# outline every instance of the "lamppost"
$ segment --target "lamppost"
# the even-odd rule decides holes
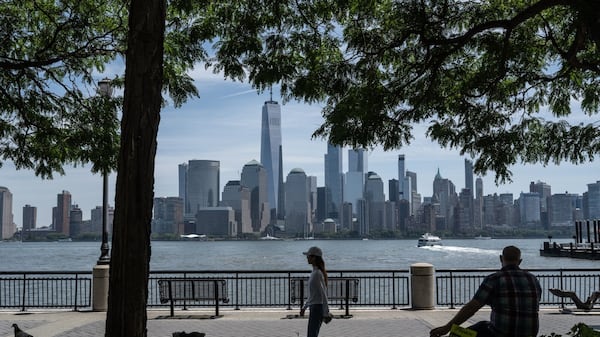
[[[108,215],[108,172],[106,169],[103,173],[103,195],[102,218],[102,234],[101,255],[97,263],[98,264],[109,264],[110,262],[108,239],[107,221]],[[112,89],[111,79],[105,78],[98,82],[98,86],[99,94],[104,97],[109,98],[112,96],[113,87]]]

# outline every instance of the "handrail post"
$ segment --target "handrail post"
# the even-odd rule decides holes
[[[301,310],[304,306],[304,279],[301,278],[300,281],[300,304]]]
[[[395,272],[392,272],[392,281],[391,279],[392,285],[392,309],[397,309],[396,304],[396,295],[395,278]]]
[[[170,316],[173,317],[174,315],[174,302],[172,292],[172,284],[171,280],[167,280],[168,286],[168,291],[170,302]]]
[[[287,281],[288,285],[287,289],[289,289],[287,304],[287,310],[292,310],[291,303],[292,294],[291,289],[292,282],[291,279],[291,274],[289,271],[287,274]]]
[[[236,295],[235,306],[235,310],[240,310],[239,304],[239,300],[240,296],[239,293],[240,289],[239,284],[240,280],[239,279],[239,274],[240,273],[236,272],[236,283],[235,281],[236,287]]]
[[[219,281],[215,279],[213,282],[214,282],[215,292],[214,290],[215,298],[215,303],[216,303],[215,307],[216,313],[216,317],[219,317]]]
[[[74,297],[75,295],[74,311],[77,311],[78,307],[78,275],[76,272],[75,277],[75,290]]]
[[[25,312],[25,308],[26,290],[27,282],[26,277],[26,273],[24,273],[23,276],[22,294],[22,306],[21,311]]]
[[[345,301],[346,306],[345,315],[348,316],[349,316],[349,293],[350,279],[347,278],[345,284],[346,282]]]
[[[450,308],[453,309],[455,308],[454,303],[454,280],[453,273],[454,272],[450,271]]]

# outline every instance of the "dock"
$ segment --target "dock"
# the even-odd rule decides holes
[[[540,256],[551,257],[565,257],[581,259],[600,260],[600,220],[596,219],[597,220],[579,220],[575,222],[575,234],[573,237],[574,241],[567,243],[559,243],[551,241],[551,236],[549,237],[549,241],[544,242],[541,250],[540,248]]]

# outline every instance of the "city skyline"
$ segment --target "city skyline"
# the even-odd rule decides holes
[[[264,102],[270,100],[268,91],[259,95],[246,83],[227,81],[209,71],[199,70],[191,74],[196,80],[201,97],[189,102],[179,109],[168,106],[162,111],[155,167],[155,197],[178,196],[178,165],[193,159],[220,161],[220,193],[228,180],[239,180],[243,166],[252,160],[260,161],[261,127],[261,110]],[[22,224],[22,207],[28,204],[37,208],[37,227],[51,225],[52,207],[56,206],[56,197],[64,190],[71,192],[73,204],[78,204],[82,210],[84,219],[89,219],[91,210],[102,203],[102,175],[92,175],[88,166],[74,168],[66,167],[66,176],[56,175],[54,180],[46,181],[35,176],[31,170],[16,171],[12,162],[4,162],[0,172],[0,185],[8,188],[13,195],[13,209],[14,221],[20,228]],[[387,182],[392,179],[398,179],[398,154],[404,154],[406,159],[405,169],[418,175],[418,192],[424,197],[431,195],[433,180],[439,167],[442,176],[453,181],[459,190],[465,187],[464,168],[464,157],[455,150],[442,149],[424,137],[425,126],[417,125],[415,129],[415,138],[410,146],[397,150],[385,152],[379,147],[368,153],[368,170],[376,172],[386,184],[385,194],[388,199]],[[320,106],[293,102],[282,102],[275,87],[272,99],[281,104],[281,121],[283,156],[283,178],[294,168],[301,168],[310,176],[316,176],[318,186],[324,186],[324,156],[327,152],[327,141],[320,139],[311,141],[311,133],[323,122]],[[565,163],[544,168],[540,165],[512,166],[514,183],[496,186],[494,182],[494,173],[490,172],[482,178],[484,182],[484,195],[496,193],[512,193],[516,198],[520,192],[529,192],[529,182],[540,180],[550,185],[553,193],[570,193],[581,194],[587,190],[587,184],[600,180],[600,163],[594,162],[577,166]],[[109,179],[109,204],[114,207],[114,189],[116,173],[111,173]],[[343,173],[348,171],[348,148],[343,149]]]

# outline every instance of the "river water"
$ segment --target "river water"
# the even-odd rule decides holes
[[[523,239],[459,240],[444,239],[443,246],[427,247],[416,247],[416,240],[317,240],[223,241],[152,241],[151,271],[168,270],[304,270],[308,268],[302,252],[315,245],[323,249],[327,269],[335,270],[409,269],[411,264],[419,262],[432,263],[436,269],[465,268],[499,268],[499,256],[503,247],[513,244],[522,250],[523,268],[600,268],[598,261],[550,257],[540,257],[539,250],[545,239]],[[0,242],[0,271],[86,271],[92,269],[100,255],[100,242]],[[569,239],[557,239],[558,243],[566,243]]]

